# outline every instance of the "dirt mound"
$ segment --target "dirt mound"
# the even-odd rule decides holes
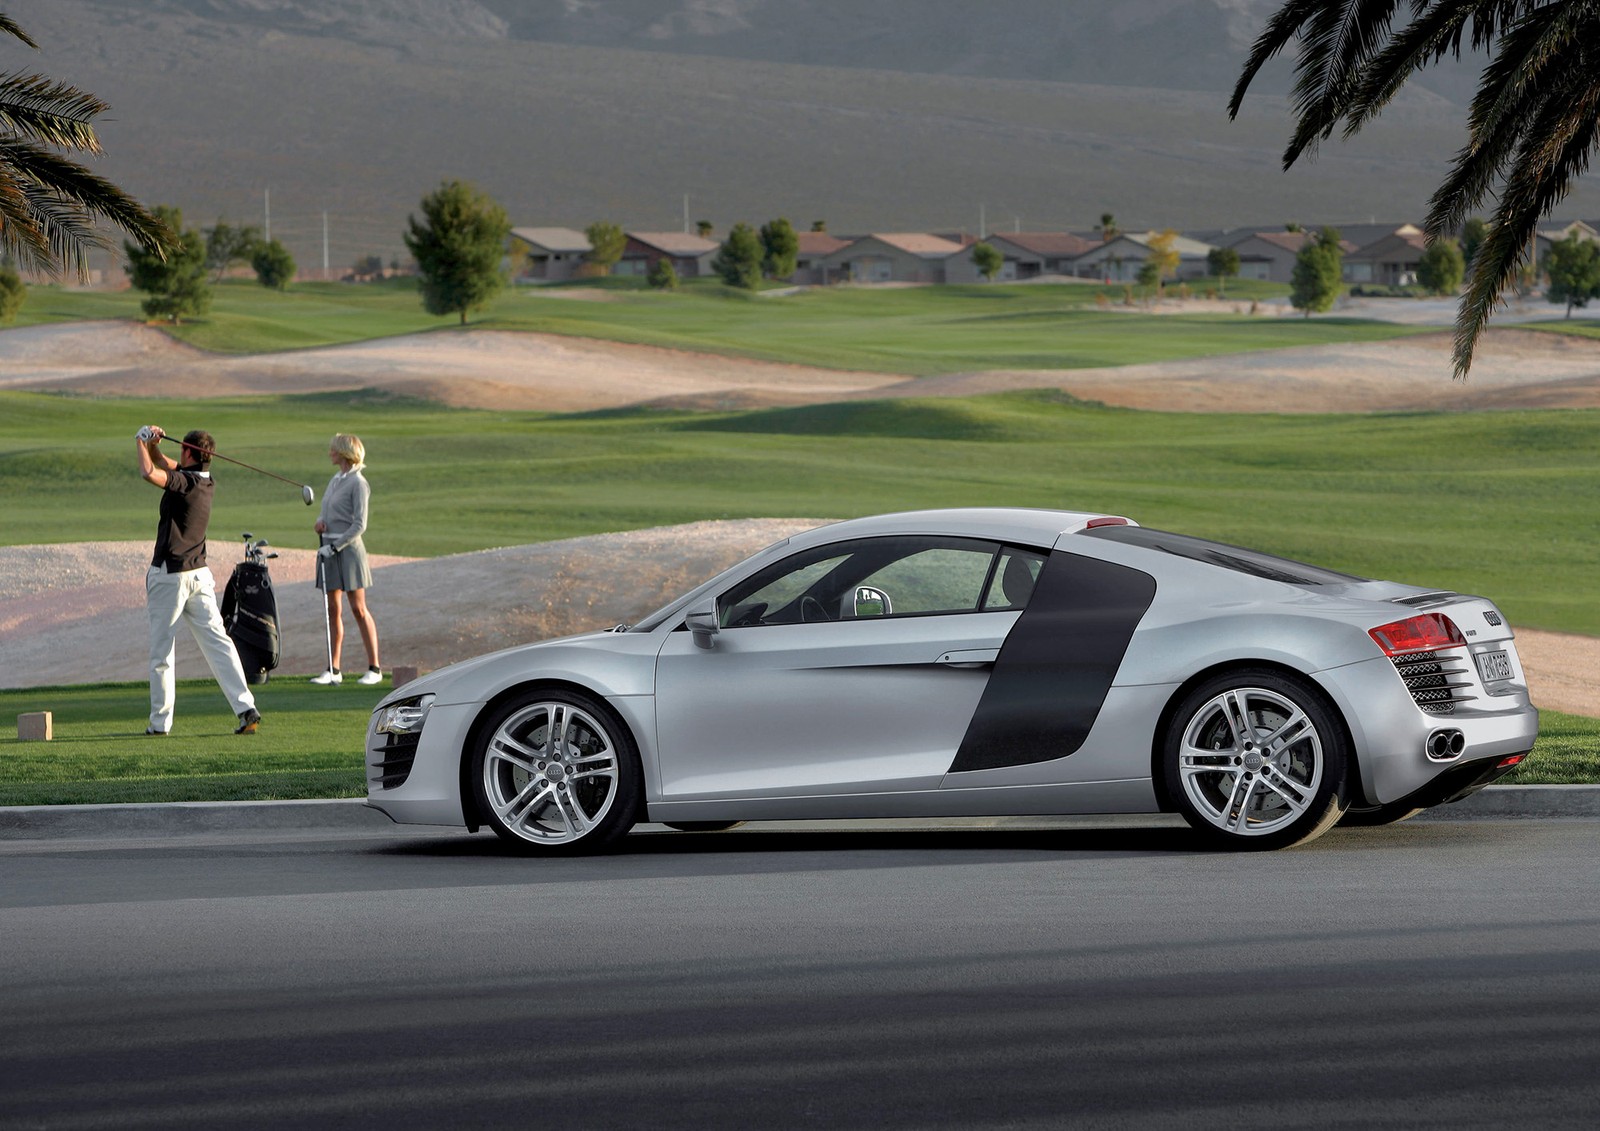
[[[823,521],[809,518],[702,522],[426,559],[375,557],[371,598],[386,666],[409,663],[425,670],[516,644],[633,621],[756,550]],[[147,673],[143,579],[149,544],[128,542],[0,547],[0,687],[143,680]],[[1600,718],[1600,638],[1520,629],[1516,642],[1538,706]],[[284,636],[283,674],[308,674],[323,668],[324,646],[320,594],[314,589],[314,553],[289,549],[271,566]],[[187,633],[179,631],[179,675],[205,675],[205,664]],[[351,629],[346,637],[346,667],[359,668],[364,662],[358,637]],[[233,555],[217,549],[211,563],[221,585],[232,567]]]

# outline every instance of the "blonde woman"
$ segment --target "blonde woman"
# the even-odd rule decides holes
[[[318,586],[325,591],[330,642],[330,668],[310,681],[318,685],[335,685],[343,681],[340,665],[344,632],[341,613],[341,593],[348,593],[351,614],[359,630],[370,665],[357,682],[374,685],[382,680],[376,627],[366,603],[365,590],[371,585],[371,572],[362,536],[368,521],[369,486],[362,473],[364,466],[364,445],[357,436],[340,433],[331,438],[329,458],[336,470],[326,489],[315,530],[320,536]]]

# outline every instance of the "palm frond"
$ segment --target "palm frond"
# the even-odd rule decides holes
[[[1236,118],[1248,88],[1264,65],[1278,54],[1295,38],[1302,26],[1324,7],[1337,5],[1337,0],[1289,0],[1272,17],[1254,45],[1228,104],[1229,118]]]
[[[1483,5],[1475,0],[1457,0],[1429,5],[1419,12],[1411,24],[1395,34],[1388,46],[1372,57],[1352,91],[1346,111],[1345,137],[1349,138],[1384,107],[1415,72],[1451,53],[1459,57],[1461,39],[1468,24]]]
[[[97,218],[122,228],[144,247],[161,255],[173,236],[163,224],[117,186],[75,162],[41,146],[0,135],[0,186],[10,207],[1,215],[0,244],[46,272],[54,269],[49,257],[58,256],[81,274],[88,248],[103,243],[93,227]]]
[[[0,74],[0,128],[26,138],[58,147],[98,153],[101,149],[91,122],[93,118],[109,109],[108,104],[95,96],[65,83],[52,81],[41,75]]]
[[[0,32],[11,36],[37,50],[39,46],[32,38],[28,36],[14,20],[0,12]]]
[[[1376,49],[1378,42],[1389,35],[1398,0],[1347,0],[1345,4],[1327,5],[1317,15],[1302,40],[1295,87],[1291,96],[1298,122],[1282,160],[1286,169],[1305,152],[1314,152],[1319,139],[1328,136],[1343,115],[1356,86],[1355,79]]]
[[[1531,122],[1508,175],[1488,236],[1474,258],[1469,286],[1458,313],[1454,355],[1455,376],[1463,379],[1469,370],[1476,341],[1493,310],[1499,305],[1501,293],[1529,257],[1529,246],[1540,220],[1569,192],[1572,181],[1588,170],[1591,155],[1600,143],[1600,71],[1592,69],[1574,75],[1555,96],[1546,100],[1544,112]]]
[[[0,256],[11,257],[35,267],[51,270],[48,239],[35,223],[33,210],[28,195],[18,184],[0,177]]]

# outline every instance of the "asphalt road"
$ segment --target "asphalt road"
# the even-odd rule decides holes
[[[432,1126],[989,1128],[1031,1126],[1595,1126],[1600,1123],[1600,821],[1473,820],[1332,833],[1305,849],[1269,855],[1207,855],[1181,827],[1108,827],[828,831],[756,826],[717,835],[641,831],[613,858],[535,861],[504,852],[491,837],[400,829],[320,836],[263,832],[163,840],[0,841],[0,1127]]]

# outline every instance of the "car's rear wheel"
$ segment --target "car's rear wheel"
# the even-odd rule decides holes
[[[1167,791],[1188,823],[1218,845],[1236,849],[1277,849],[1309,841],[1336,824],[1346,805],[1346,776],[1351,760],[1343,729],[1321,694],[1308,682],[1273,670],[1249,669],[1220,674],[1195,688],[1177,705],[1163,742],[1163,767]]]
[[[662,823],[667,827],[678,831],[691,832],[717,832],[729,830],[745,823],[742,821],[668,821]]]
[[[522,848],[551,853],[577,854],[603,851],[623,837],[636,822],[643,780],[636,745],[627,728],[604,704],[587,696],[563,689],[529,694],[503,706],[482,730],[474,752],[471,773],[479,810],[488,825],[503,839]]]
[[[1347,809],[1338,823],[1344,827],[1377,827],[1397,823],[1408,819],[1423,811],[1423,807],[1414,806],[1404,802],[1374,807]]]

